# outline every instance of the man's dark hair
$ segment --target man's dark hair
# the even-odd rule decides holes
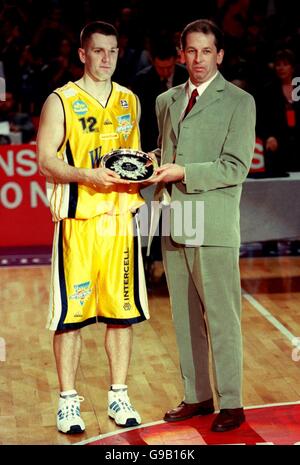
[[[95,21],[87,24],[82,30],[80,34],[80,44],[81,48],[85,48],[86,45],[90,38],[94,33],[98,33],[102,34],[106,36],[115,36],[118,42],[119,37],[118,33],[116,29],[112,24],[101,21]]]
[[[194,32],[200,32],[204,34],[212,34],[215,38],[215,44],[218,52],[224,48],[224,36],[221,30],[213,21],[205,19],[201,19],[190,23],[185,27],[181,35],[181,46],[184,51],[186,44],[186,40],[187,34]]]
[[[156,43],[152,46],[151,51],[151,55],[153,59],[157,58],[161,60],[166,60],[172,58],[177,58],[178,53],[175,44],[171,43],[158,44]]]

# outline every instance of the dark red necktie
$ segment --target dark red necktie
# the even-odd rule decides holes
[[[192,108],[196,102],[197,97],[199,94],[198,95],[198,90],[195,88],[192,92],[192,93],[189,100],[188,104],[185,111],[183,119],[184,118],[185,118]]]

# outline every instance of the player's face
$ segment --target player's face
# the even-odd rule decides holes
[[[114,72],[116,67],[118,55],[118,48],[116,36],[108,36],[98,33],[94,33],[90,38],[84,49],[80,48],[79,51],[79,55],[80,59],[85,66],[85,72],[96,81],[104,81],[110,79]]]
[[[183,53],[187,69],[189,73],[192,83],[197,86],[209,80],[217,71],[218,67],[222,62],[224,53],[222,49],[218,52],[215,43],[215,38],[213,34],[205,34],[201,32],[192,32],[187,34],[186,41],[186,45]]]

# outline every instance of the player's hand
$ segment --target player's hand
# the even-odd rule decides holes
[[[94,169],[91,172],[91,184],[95,189],[103,187],[111,187],[116,185],[117,184],[126,184],[126,185],[130,184],[130,182],[121,178],[118,174],[111,170],[107,168],[101,167]]]

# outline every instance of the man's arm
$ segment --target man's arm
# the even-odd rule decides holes
[[[37,153],[40,171],[49,181],[60,183],[66,183],[75,182],[81,184],[93,186],[94,188],[106,186],[107,187],[118,183],[127,184],[129,182],[121,180],[117,174],[112,171],[105,168],[77,168],[69,165],[61,159],[57,158],[57,152],[63,141],[65,136],[64,131],[65,125],[63,108],[59,97],[55,94],[51,94],[47,99],[42,110],[37,138]]]

